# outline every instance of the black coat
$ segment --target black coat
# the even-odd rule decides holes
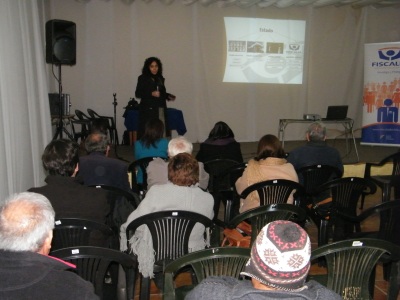
[[[85,300],[100,299],[95,295],[93,285],[72,272],[66,270],[71,269],[66,263],[41,254],[30,252],[15,252],[0,250],[0,299],[5,300],[44,300],[42,299],[51,300]]]

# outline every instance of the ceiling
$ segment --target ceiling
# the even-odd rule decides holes
[[[355,9],[369,6],[377,9],[385,7],[395,7],[400,8],[400,0],[158,0],[165,4],[170,4],[175,1],[180,1],[184,5],[190,5],[198,2],[204,6],[206,6],[215,3],[220,7],[237,6],[245,8],[255,5],[262,8],[273,7],[281,8],[310,6],[316,8],[331,6],[339,7],[342,6],[350,6]],[[135,1],[142,1],[149,2],[154,0],[119,0],[127,4],[131,4]],[[87,3],[92,0],[74,0],[78,2]],[[102,0],[106,2],[110,0]]]

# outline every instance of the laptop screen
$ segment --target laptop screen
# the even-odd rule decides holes
[[[348,106],[346,105],[342,105],[338,106],[328,106],[326,118],[324,119],[329,120],[337,120],[346,119],[347,117]]]

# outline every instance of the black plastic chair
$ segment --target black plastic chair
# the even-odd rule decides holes
[[[151,161],[152,161],[156,158],[160,158],[165,160],[166,162],[169,158],[157,157],[144,157],[131,163],[128,167],[128,173],[130,174],[131,180],[131,187],[132,191],[140,195],[141,200],[143,199],[145,194],[147,191],[147,170],[146,172],[147,167]],[[143,175],[143,181],[141,184],[137,183],[137,179],[136,174],[139,169],[140,169]]]
[[[400,252],[398,247],[391,243],[386,241],[375,239],[355,239],[337,242],[319,247],[312,251],[311,261],[319,264],[321,257],[326,259],[327,275],[310,275],[309,278],[317,281],[339,294],[344,299],[373,299],[373,293],[374,285],[373,283],[375,268],[379,260],[396,262],[400,259],[399,254]],[[397,266],[393,264],[391,270],[391,277],[388,290],[388,299],[397,299],[398,289],[398,273]]]
[[[169,300],[184,299],[185,295],[199,283],[204,279],[210,276],[228,276],[238,278],[243,270],[250,257],[250,248],[226,247],[218,247],[198,251],[185,255],[168,264],[165,269],[164,286],[164,293],[163,300]],[[174,283],[174,278],[181,272],[186,270],[189,266],[195,275],[192,278],[192,284],[187,286],[176,287]]]
[[[252,244],[263,227],[269,223],[278,220],[290,220],[298,223],[304,221],[306,217],[306,212],[300,207],[296,206],[292,204],[281,203],[279,204],[274,204],[264,205],[247,211],[234,217],[227,225],[226,227],[231,228],[236,228],[241,222],[246,221],[250,222],[251,228],[251,240],[250,245]]]
[[[134,295],[134,284],[136,275],[137,261],[135,257],[129,255],[119,251],[105,248],[91,247],[85,246],[87,247],[71,247],[57,250],[50,253],[50,255],[69,262],[75,264],[76,266],[75,272],[81,277],[94,285],[96,295],[103,299],[104,293],[105,278],[110,269],[111,264],[114,263],[121,265],[125,272],[126,289],[117,292],[123,294],[117,298],[133,299]]]
[[[347,177],[333,180],[326,183],[319,187],[316,191],[317,194],[325,191],[329,191],[333,200],[328,208],[323,208],[316,203],[313,206],[311,213],[315,214],[313,220],[317,220],[318,236],[318,247],[328,243],[328,229],[332,224],[334,227],[333,237],[334,241],[343,239],[343,235],[347,232],[353,232],[354,228],[354,224],[350,224],[347,222],[343,222],[343,220],[335,217],[336,212],[340,212],[355,217],[357,214],[357,203],[362,195],[374,194],[376,191],[376,185],[372,182],[366,179],[357,177]],[[360,231],[360,227],[356,226],[355,230]]]
[[[364,178],[368,179],[372,181],[382,189],[382,202],[390,201],[391,197],[391,188],[396,186],[396,183],[398,183],[400,178],[400,152],[397,152],[385,158],[378,163],[366,163],[365,167]],[[376,167],[381,167],[391,162],[393,165],[392,171],[390,175],[371,176],[371,170]],[[395,189],[395,196],[398,200],[400,197],[399,189]],[[360,208],[363,209],[364,201],[365,195],[362,199]]]
[[[76,218],[61,218],[55,220],[55,226],[53,231],[52,250],[55,250],[63,248],[78,246],[94,246],[113,247],[116,238],[118,239],[113,230],[107,225],[100,223],[94,221]]]
[[[249,194],[253,192],[257,192],[260,200],[260,206],[264,205],[280,203],[286,203],[290,195],[295,191],[294,198],[303,197],[305,193],[304,187],[300,184],[296,182],[290,180],[280,179],[275,179],[273,180],[269,180],[256,183],[248,187],[240,194],[240,198],[245,199]],[[294,203],[302,201],[295,200]]]
[[[82,142],[89,134],[91,129],[91,124],[92,118],[88,116],[80,110],[76,109],[75,114],[76,118],[73,118],[71,122],[73,133],[73,135],[76,142],[80,137]],[[75,125],[79,125],[81,130],[80,131],[76,131]]]
[[[218,216],[221,201],[225,204],[225,215],[224,220],[226,221],[230,219],[233,198],[236,194],[235,188],[235,184],[236,180],[240,177],[244,170],[246,165],[230,159],[216,159],[204,162],[204,169],[210,176],[207,190],[213,195],[214,199],[214,212],[215,220]]]
[[[206,228],[211,228],[213,224],[210,219],[198,213],[186,211],[162,211],[145,215],[136,219],[129,224],[126,229],[127,245],[128,249],[130,249],[129,241],[132,237],[139,226],[146,225],[151,234],[155,258],[154,273],[163,272],[166,264],[184,255],[189,253],[189,238],[194,226],[198,223],[202,224]],[[150,295],[150,286],[151,278],[142,276],[140,299],[149,299]]]
[[[300,205],[304,206],[308,204],[312,203],[311,197],[318,198],[322,200],[325,195],[316,195],[315,191],[318,187],[327,182],[334,179],[342,177],[342,172],[337,168],[332,166],[326,165],[318,165],[313,165],[304,167],[297,170],[298,176],[299,174],[299,179],[305,190],[306,196],[305,198],[306,202]]]
[[[108,215],[108,219],[107,224],[109,224],[116,233],[119,234],[120,226],[125,223],[130,214],[137,208],[140,203],[140,199],[138,195],[132,192],[129,192],[120,188],[112,186],[101,184],[96,185],[91,185],[90,187],[100,188],[107,191],[107,197],[109,201],[110,209],[110,214]]]
[[[110,135],[111,143],[115,145],[119,145],[119,142],[117,129],[115,123],[115,121],[113,117],[106,116],[102,116],[97,113],[92,109],[88,108],[87,111],[89,115],[92,119],[100,119],[107,120],[109,133]]]

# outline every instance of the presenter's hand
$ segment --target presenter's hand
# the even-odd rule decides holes
[[[158,91],[153,91],[152,94],[153,97],[160,97],[160,92]]]

